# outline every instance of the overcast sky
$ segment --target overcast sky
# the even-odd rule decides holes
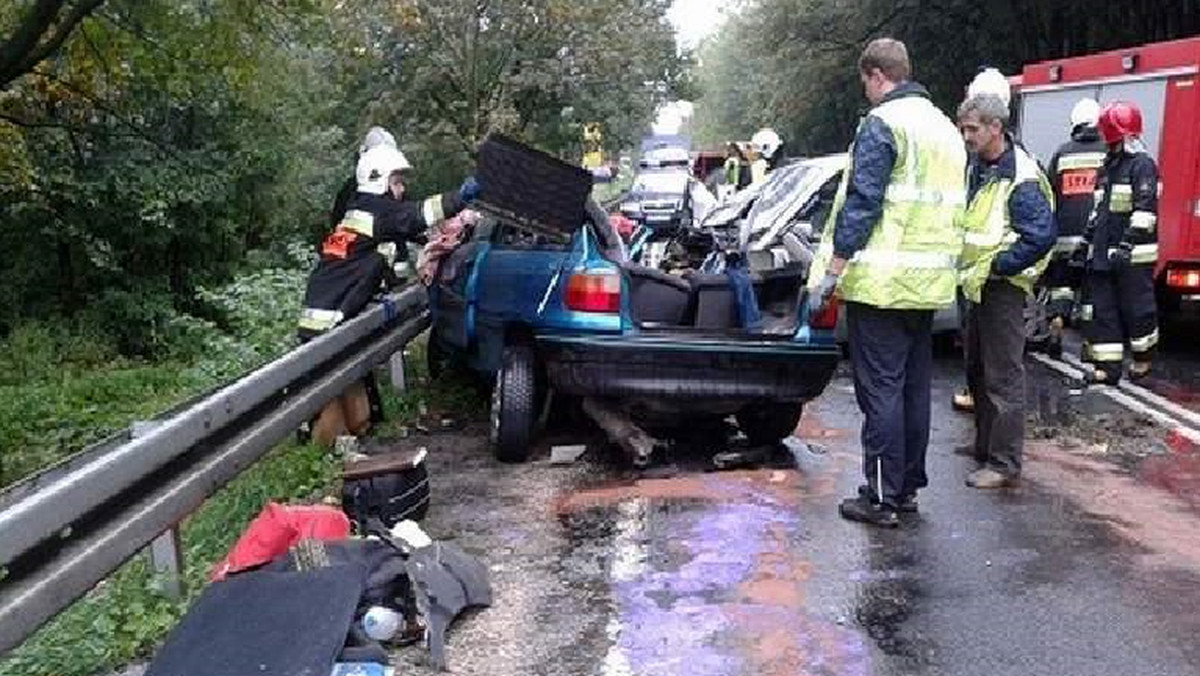
[[[694,47],[697,43],[717,26],[721,18],[720,9],[732,3],[727,0],[675,0],[669,14],[670,21],[675,24],[677,32],[677,40],[682,47]]]
[[[731,4],[730,0],[675,0],[668,16],[676,28],[677,42],[681,47],[693,48],[706,36],[718,27],[722,19],[721,8]],[[679,131],[683,117],[692,115],[693,111],[692,105],[687,102],[675,102],[660,108],[657,120],[654,125],[654,132],[661,134],[673,134]]]

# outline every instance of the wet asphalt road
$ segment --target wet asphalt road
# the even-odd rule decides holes
[[[675,471],[639,476],[598,450],[568,468],[550,466],[544,453],[527,466],[505,466],[490,459],[482,421],[458,432],[408,440],[429,447],[435,500],[426,528],[480,554],[491,567],[497,604],[463,619],[450,631],[449,658],[453,673],[488,675],[839,675],[1186,676],[1200,674],[1200,506],[1194,486],[1174,479],[1198,468],[1196,451],[1094,394],[1071,395],[1057,379],[1031,365],[1030,419],[1025,481],[1019,489],[982,494],[962,485],[971,462],[949,451],[971,437],[971,419],[949,411],[948,399],[962,378],[952,357],[938,364],[929,488],[921,494],[921,512],[895,531],[879,531],[839,519],[835,506],[859,484],[858,417],[848,379],[842,374],[807,411],[798,431],[794,467],[709,473],[703,455],[675,458]],[[397,652],[398,673],[428,673],[418,647]],[[590,433],[576,432],[561,439],[575,442]]]

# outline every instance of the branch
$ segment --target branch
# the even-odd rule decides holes
[[[76,27],[85,17],[102,4],[106,0],[81,0],[51,31],[50,26],[66,0],[40,0],[17,31],[15,37],[0,47],[0,89],[27,72],[58,49]]]

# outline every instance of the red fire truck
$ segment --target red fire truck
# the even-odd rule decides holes
[[[1159,229],[1159,256],[1156,273],[1164,309],[1176,309],[1181,300],[1200,301],[1200,80],[1200,38],[1191,38],[1026,65],[1020,76],[1012,78],[1020,99],[1017,115],[1022,143],[1046,166],[1057,147],[1068,139],[1070,130],[1069,111],[1080,98],[1090,95],[1103,104],[1117,100],[1129,100],[1141,107],[1144,123],[1144,143],[1158,164],[1160,176]]]

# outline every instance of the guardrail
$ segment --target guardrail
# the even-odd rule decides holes
[[[194,399],[136,430],[132,428],[0,492],[0,565],[5,569],[0,588],[0,652],[8,651],[164,532],[169,531],[211,496],[313,416],[327,402],[426,329],[429,323],[427,296],[423,287],[415,286],[389,296],[354,319],[228,385]]]

